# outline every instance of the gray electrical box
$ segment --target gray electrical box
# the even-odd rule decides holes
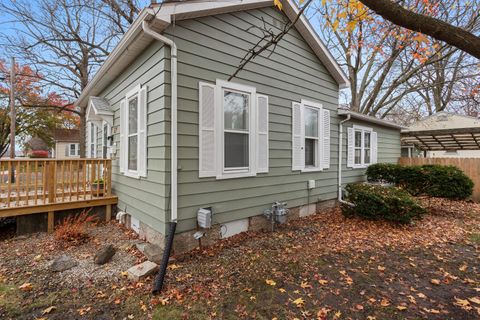
[[[212,212],[211,208],[200,208],[197,212],[197,221],[200,228],[202,228],[206,229],[211,228],[212,224]]]

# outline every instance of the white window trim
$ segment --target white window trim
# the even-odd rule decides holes
[[[103,120],[102,123],[102,158],[103,156],[103,151],[104,147],[107,147],[107,154],[106,152],[107,159],[109,159],[111,158],[111,154],[110,150],[111,146],[108,141],[110,140],[108,138],[111,134],[111,126],[107,121]],[[105,142],[103,138],[104,138],[105,132],[105,126],[107,126],[107,140],[106,145],[104,144]]]
[[[125,151],[126,157],[125,170],[124,175],[129,177],[138,179],[140,178],[140,174],[138,169],[140,164],[140,158],[139,160],[140,151],[139,134],[140,108],[139,103],[140,105],[140,95],[141,85],[139,84],[127,93],[125,98],[126,100],[125,115],[122,115],[127,119],[126,123],[125,132],[125,140],[126,138],[125,148],[124,153]],[[137,170],[129,170],[129,160],[128,156],[129,152],[129,136],[130,138],[129,129],[129,101],[136,97],[137,99],[137,134],[136,132],[137,138]]]
[[[217,106],[215,111],[219,120],[216,123],[217,127],[216,129],[217,133],[215,139],[216,153],[218,166],[216,179],[220,180],[223,179],[247,177],[256,176],[256,149],[256,137],[257,133],[256,122],[256,116],[257,112],[256,105],[256,88],[244,85],[217,79],[215,89],[215,106]],[[231,168],[225,169],[224,144],[224,119],[223,92],[224,89],[245,93],[250,95],[250,103],[248,115],[249,119],[249,168]]]
[[[68,146],[68,151],[69,157],[79,156],[79,143],[69,143]],[[75,152],[73,155],[71,152],[71,146],[74,145],[75,145]]]
[[[353,148],[354,152],[353,157],[353,168],[356,169],[362,169],[366,168],[372,164],[372,155],[373,157],[372,150],[373,146],[372,142],[373,132],[373,128],[369,127],[361,126],[357,125],[353,125],[354,134],[353,139]],[[355,147],[355,132],[357,132],[358,131],[362,132],[361,133],[361,156],[360,154],[361,160],[361,164],[356,164],[355,161],[355,149],[357,149],[357,147]],[[365,142],[364,135],[365,131],[370,133],[370,163],[364,163],[365,158],[364,160],[365,147],[364,142]]]
[[[303,99],[301,100],[302,116],[302,126],[305,127],[305,108],[314,108],[318,109],[318,121],[317,119],[318,127],[318,135],[315,161],[317,166],[311,167],[305,167],[305,157],[304,159],[303,168],[300,172],[316,172],[323,171],[322,159],[322,146],[324,134],[323,133],[323,125],[322,127],[323,118],[322,114],[323,110],[323,105],[319,103],[308,100]],[[305,129],[302,130],[303,134],[302,139],[306,140]],[[305,144],[303,152],[305,152]]]

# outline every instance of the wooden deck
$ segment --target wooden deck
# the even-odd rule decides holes
[[[53,230],[53,217],[55,211],[86,208],[97,206],[107,206],[107,219],[111,219],[111,205],[117,203],[117,197],[111,193],[111,159],[77,159],[67,160],[45,159],[0,159],[0,218],[48,212],[49,220],[49,231]]]

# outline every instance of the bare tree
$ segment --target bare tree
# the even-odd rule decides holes
[[[11,19],[16,23],[15,34],[9,33],[4,35],[9,53],[16,56],[36,69],[36,77],[41,78],[44,85],[52,90],[63,93],[72,103],[87,85],[92,75],[104,61],[124,31],[124,25],[128,25],[128,21],[132,21],[137,9],[133,9],[126,18],[119,19],[120,14],[112,9],[117,7],[124,8],[123,3],[130,4],[129,0],[118,2],[114,0],[42,0],[35,3],[25,0],[0,2],[0,9]],[[80,115],[80,131],[82,132],[80,146],[81,154],[85,156],[85,115],[86,109],[74,110]]]

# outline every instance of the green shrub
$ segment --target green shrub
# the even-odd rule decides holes
[[[342,205],[342,211],[345,216],[357,216],[371,220],[385,220],[403,224],[410,223],[412,220],[421,218],[422,215],[426,213],[425,209],[416,202],[409,193],[399,188],[393,187],[386,187],[378,185],[360,184],[348,184],[346,188],[348,195],[346,200],[355,206]]]
[[[393,183],[406,190],[411,194],[416,196],[423,195],[453,199],[465,199],[471,196],[474,186],[473,181],[455,166],[428,165],[416,166],[402,166],[394,164],[373,164],[367,170],[367,177],[369,181],[379,181]]]
[[[371,165],[367,168],[366,174],[369,181],[385,182],[390,183],[398,183],[397,179],[398,177],[398,172],[401,166],[397,164],[385,163],[379,163]]]

